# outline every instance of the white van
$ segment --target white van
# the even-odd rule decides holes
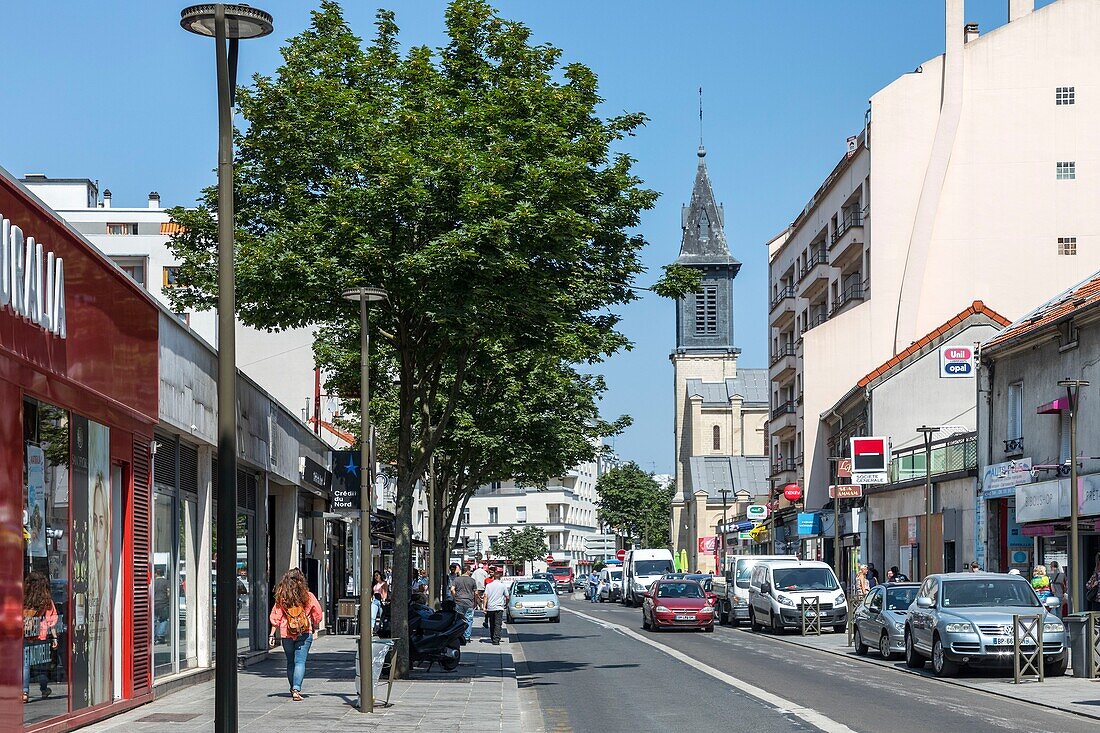
[[[800,628],[802,613],[814,613],[803,608],[809,600],[816,597],[822,626],[832,626],[834,632],[845,633],[847,621],[847,603],[845,595],[831,566],[821,561],[772,560],[760,562],[753,568],[749,583],[749,622],[754,632],[767,625],[774,633],[786,628]]]
[[[749,594],[750,580],[753,568],[762,561],[775,560],[796,560],[795,555],[742,555],[728,558],[729,564],[724,574],[715,578],[713,583],[714,591],[718,597],[717,615],[720,622],[736,625],[749,619]]]
[[[652,582],[675,570],[672,552],[667,549],[637,549],[627,551],[623,566],[623,605],[640,606],[644,596]]]

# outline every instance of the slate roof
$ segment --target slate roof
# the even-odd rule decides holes
[[[1096,272],[1084,281],[1065,290],[1008,326],[1005,330],[983,345],[983,351],[996,350],[1052,327],[1075,314],[1100,305],[1100,272]]]
[[[733,396],[739,396],[745,404],[768,404],[768,375],[766,369],[743,369],[738,371],[738,377],[718,382],[705,382],[700,379],[687,379],[687,394],[689,398],[697,396],[701,398],[704,406],[728,405]]]
[[[693,491],[705,490],[708,495],[708,503],[722,503],[722,488],[728,489],[727,500],[732,504],[735,491],[746,491],[752,496],[768,494],[770,487],[769,479],[770,469],[769,459],[763,456],[693,456],[689,460],[690,485]],[[685,498],[693,500],[690,496]]]
[[[1009,321],[1003,316],[984,305],[983,301],[977,300],[969,307],[950,319],[939,327],[913,343],[908,347],[863,377],[858,383],[858,388],[863,388],[873,381],[885,375],[907,359],[934,345],[942,337],[948,334],[970,317],[976,315],[984,315],[998,325],[1004,327],[1009,325]]]
[[[682,209],[682,239],[680,253],[676,263],[686,265],[724,264],[738,269],[741,263],[730,255],[724,228],[724,214],[722,208],[717,205],[705,163],[705,150],[701,145],[698,152],[699,159],[690,204]]]

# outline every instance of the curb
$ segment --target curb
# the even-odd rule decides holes
[[[884,660],[857,655],[846,646],[844,650],[824,649],[804,644],[784,637],[785,635],[769,635],[767,638],[804,649],[820,652],[862,662],[871,665],[887,668],[925,679],[969,690],[1029,704],[1089,719],[1100,720],[1100,712],[1081,711],[1052,704],[1041,699],[1030,699],[1024,700],[1006,693],[980,687],[962,680],[950,678],[944,678],[923,674],[919,671],[897,666]],[[757,635],[750,631],[736,632]],[[722,627],[734,631],[732,627]]]

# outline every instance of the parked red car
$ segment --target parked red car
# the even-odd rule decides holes
[[[686,579],[661,579],[654,582],[644,598],[642,609],[643,628],[647,630],[660,630],[666,628],[701,628],[708,632],[714,632],[714,605],[707,598],[699,582]]]

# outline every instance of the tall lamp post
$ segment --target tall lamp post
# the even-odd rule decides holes
[[[728,533],[727,520],[728,496],[731,491],[730,487],[722,487],[720,491],[723,501],[722,505],[723,509],[721,534],[721,555],[716,570],[720,571],[724,569],[724,565],[726,553],[726,534]]]
[[[1076,430],[1077,426],[1077,404],[1080,388],[1089,386],[1088,380],[1070,379],[1062,379],[1057,384],[1066,387],[1070,420],[1070,569],[1071,576],[1070,609],[1071,613],[1078,613],[1080,608],[1081,575],[1078,519],[1079,515],[1077,442]]]
[[[218,398],[218,482],[221,499],[217,507],[216,529],[219,539],[216,566],[216,626],[215,733],[236,732],[238,709],[236,667],[237,644],[236,631],[237,602],[236,555],[236,461],[237,456],[235,334],[234,229],[232,109],[235,102],[236,76],[239,40],[266,36],[273,31],[272,15],[246,5],[215,3],[190,6],[181,11],[181,27],[190,32],[215,39],[219,138],[218,167],[218,333],[217,338],[218,360],[217,388]]]
[[[342,295],[346,299],[359,302],[360,307],[361,347],[361,423],[360,516],[359,533],[361,566],[360,570],[359,649],[359,673],[361,684],[360,711],[374,713],[372,652],[372,636],[371,609],[373,604],[372,585],[373,571],[370,538],[370,524],[373,505],[373,464],[370,446],[371,426],[369,415],[369,304],[386,300],[389,294],[383,289],[368,287],[359,287],[344,291]]]

